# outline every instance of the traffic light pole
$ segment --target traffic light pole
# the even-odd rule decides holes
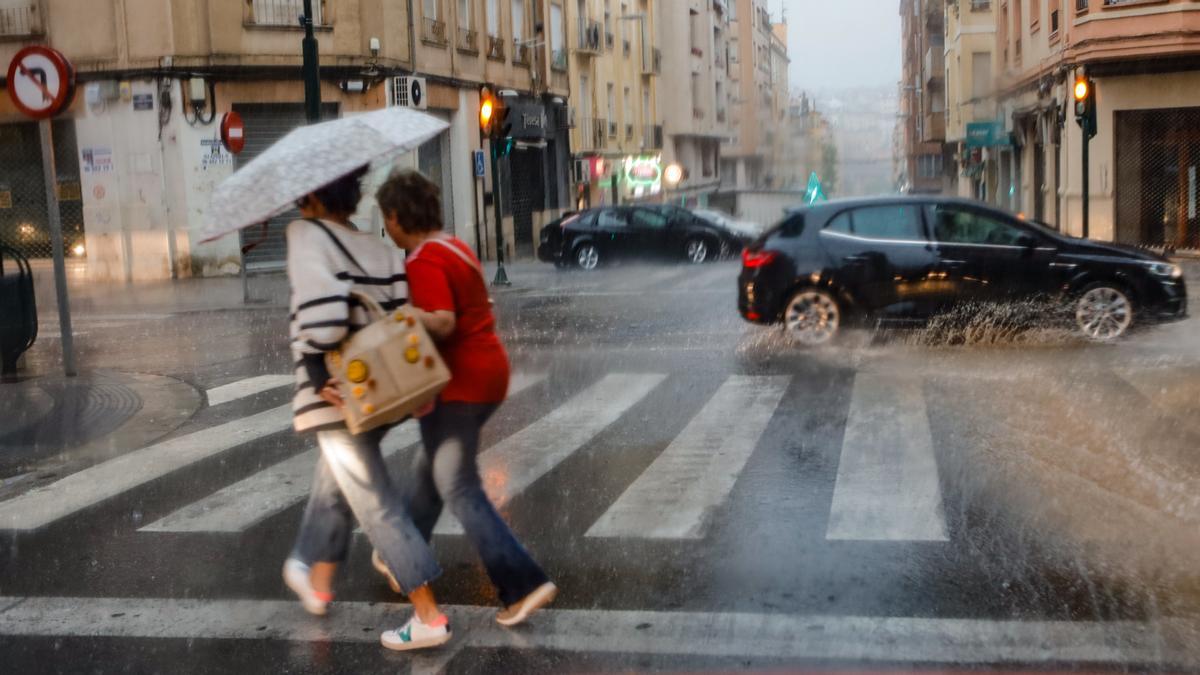
[[[498,267],[492,283],[493,286],[512,286],[507,276],[504,264],[504,253],[505,245],[502,218],[501,182],[498,171],[498,142],[493,138],[489,143],[491,162],[493,203],[496,233]]]
[[[1089,191],[1089,148],[1091,132],[1090,124],[1086,119],[1082,127],[1082,238],[1089,238],[1089,206],[1090,202]]]
[[[320,92],[318,44],[315,38],[312,0],[303,0],[303,16],[302,21],[305,33],[302,43],[303,57],[303,72],[306,118],[309,124],[320,122]]]

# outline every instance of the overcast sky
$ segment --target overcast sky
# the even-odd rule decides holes
[[[897,0],[768,0],[773,21],[779,19],[781,9],[785,9],[789,30],[790,81],[793,88],[820,89],[832,87],[894,85],[900,79],[900,23]]]

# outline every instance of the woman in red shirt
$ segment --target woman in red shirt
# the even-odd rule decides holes
[[[484,493],[476,459],[482,427],[507,396],[510,371],[507,354],[497,334],[489,296],[480,263],[463,241],[443,233],[440,188],[416,171],[395,172],[376,192],[390,238],[407,252],[406,265],[410,297],[451,372],[451,381],[440,395],[434,410],[419,420],[425,452],[417,453],[410,475],[403,479],[413,521],[428,541],[445,502],[479,554],[504,606],[496,620],[507,627],[518,624],[553,600],[558,590],[513,534]]]

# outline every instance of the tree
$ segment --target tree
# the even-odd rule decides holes
[[[827,196],[831,197],[837,192],[839,176],[838,175],[838,150],[835,143],[827,140],[823,147],[822,154],[822,164],[821,169],[822,183]]]

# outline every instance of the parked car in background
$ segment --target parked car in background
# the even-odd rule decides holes
[[[961,199],[929,197],[834,201],[794,211],[743,254],[743,269],[739,278],[739,312],[750,323],[781,324],[803,345],[816,345],[832,341],[849,316],[866,316],[883,319],[922,319],[964,302],[1005,303],[1038,295],[1064,304],[1076,328],[1090,340],[1109,341],[1125,335],[1134,323],[1182,319],[1188,310],[1182,269],[1159,255],[1129,247],[1075,238],[982,204]]]
[[[708,262],[742,249],[745,240],[682,208],[664,205],[605,207],[592,209],[565,217],[543,228],[538,249],[538,259],[564,267],[574,266],[591,271],[600,265],[620,260],[641,259],[675,260],[698,264]]]

